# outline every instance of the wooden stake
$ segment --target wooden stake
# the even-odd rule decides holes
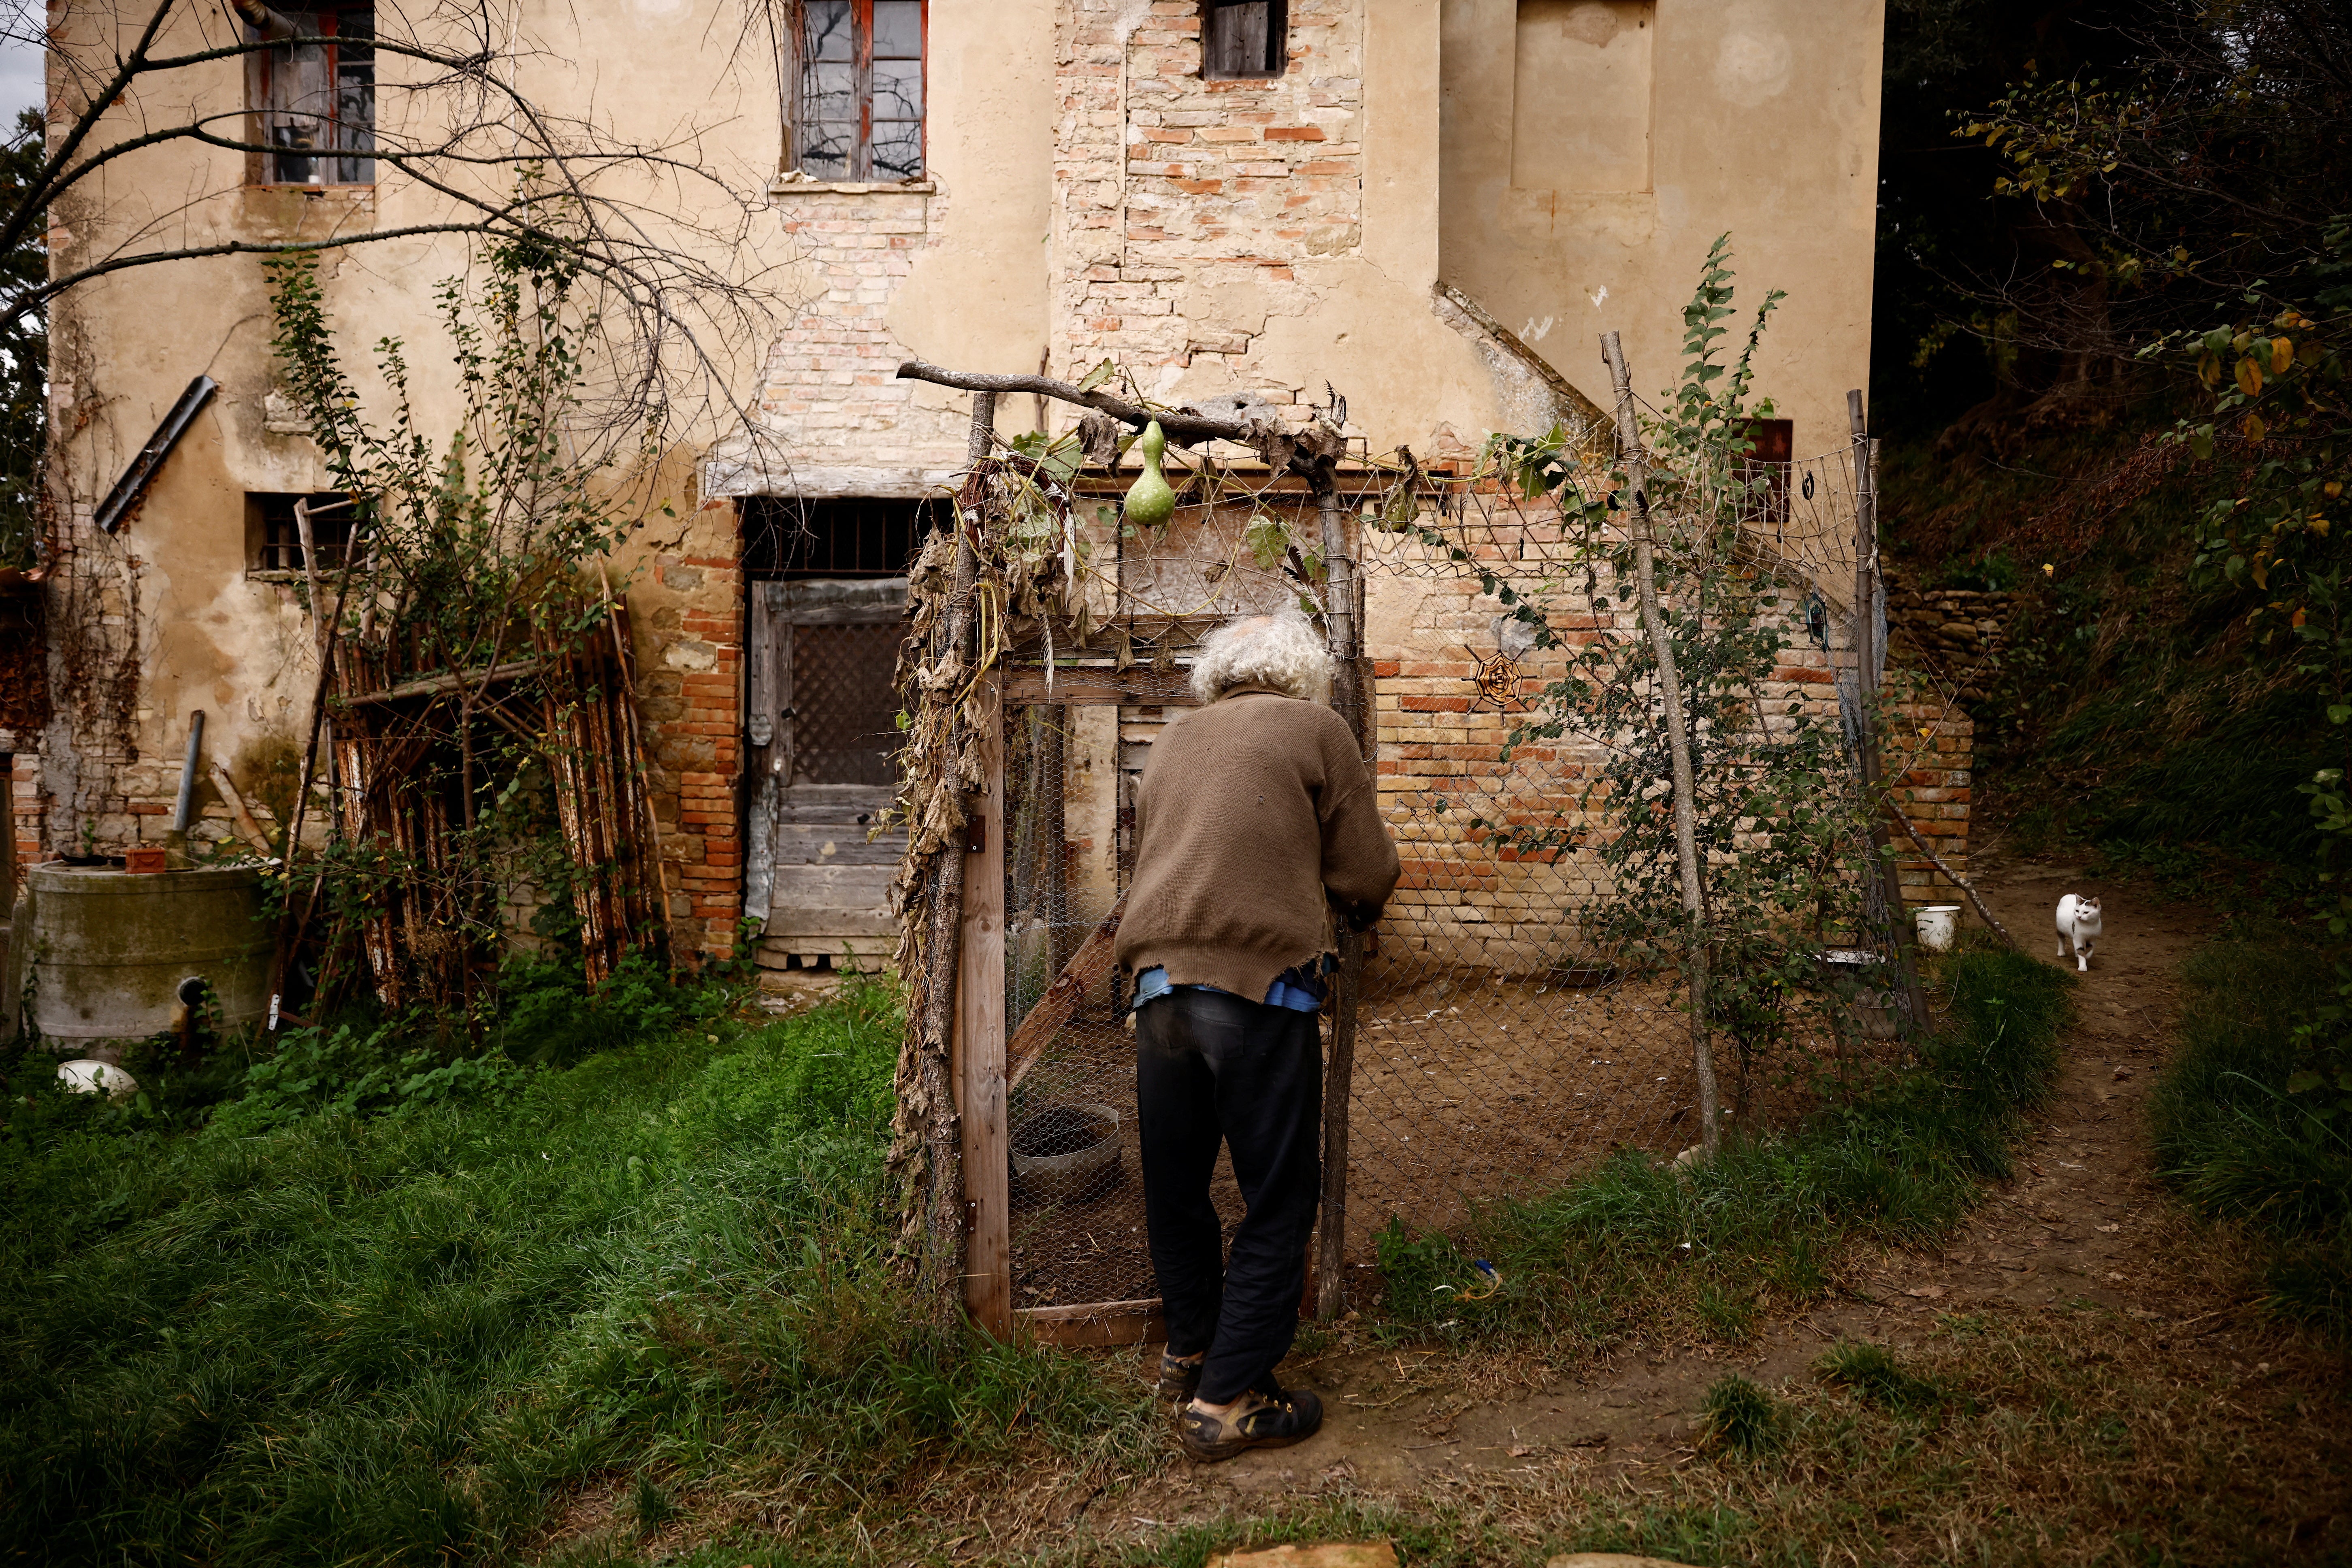
[[[1012,1337],[1012,1286],[1009,1237],[1009,1132],[1007,1123],[1004,867],[1003,717],[996,680],[992,672],[982,676],[976,703],[984,719],[978,744],[987,789],[975,809],[979,850],[951,845],[948,852],[967,860],[959,939],[962,984],[957,997],[954,1046],[962,1176],[966,1202],[963,1300],[981,1329],[1000,1340]]]
[[[964,1271],[968,1193],[958,1106],[962,1066],[957,1055],[960,978],[968,853],[950,844],[939,853],[927,913],[924,1005],[918,1043],[921,1101],[928,1104],[922,1137],[925,1149],[922,1206],[926,1217],[919,1237],[918,1283],[927,1294],[945,1292]],[[978,561],[969,532],[979,520],[956,517],[957,549],[945,629],[945,657],[951,687],[959,683],[971,657]],[[980,390],[974,395],[968,458],[975,464],[987,456],[993,439],[996,393]],[[1001,990],[1001,971],[982,977],[986,985]],[[1001,842],[1001,824],[987,841]]]
[[[1696,847],[1695,784],[1681,687],[1670,634],[1664,621],[1656,591],[1653,527],[1644,485],[1646,476],[1628,369],[1616,331],[1601,337],[1615,394],[1618,437],[1632,500],[1641,618],[1655,658],[1671,758],[1674,827],[1685,913],[1688,925],[1691,995],[1691,1037],[1702,1121],[1701,1146],[1709,1158],[1718,1151],[1720,1137],[1717,1089],[1706,1016],[1709,952],[1704,923],[1704,901]]]

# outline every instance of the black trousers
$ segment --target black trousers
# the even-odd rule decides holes
[[[1207,1351],[1198,1397],[1213,1404],[1228,1404],[1267,1375],[1291,1348],[1306,1278],[1306,1251],[1318,1205],[1321,1063],[1317,1015],[1258,1004],[1220,992],[1183,988],[1145,1005],[1137,1015],[1139,1130],[1150,1247],[1162,1297],[1170,1352],[1181,1357]],[[1247,1211],[1226,1258],[1210,1186],[1220,1142],[1226,1144]]]

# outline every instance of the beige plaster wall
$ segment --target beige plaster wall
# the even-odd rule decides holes
[[[1767,336],[1757,389],[1793,420],[1799,456],[1844,444],[1846,389],[1867,385],[1884,0],[1444,0],[1442,265],[1444,274],[1606,407],[1610,385],[1596,346],[1600,331],[1622,332],[1639,393],[1653,399],[1674,381],[1681,361],[1681,314],[1715,237],[1731,232],[1741,307],[1750,313],[1769,287],[1789,291]],[[1648,101],[1649,174],[1630,176],[1621,152],[1576,136],[1564,110],[1551,101],[1517,112],[1521,26],[1559,28],[1588,40],[1595,71],[1621,76],[1654,69]],[[1559,95],[1591,90],[1591,82],[1562,74],[1545,83]],[[1560,139],[1555,146],[1514,147],[1514,129]],[[1644,18],[1655,35],[1639,44],[1628,23]]]

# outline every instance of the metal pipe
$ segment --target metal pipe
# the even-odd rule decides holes
[[[205,711],[198,710],[191,712],[189,733],[177,796],[172,831],[185,835],[191,824],[194,803],[194,794],[205,721]]]

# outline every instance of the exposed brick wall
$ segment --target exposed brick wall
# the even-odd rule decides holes
[[[1419,547],[1375,536],[1362,547],[1368,562],[1367,649],[1376,683],[1377,774],[1384,806],[1405,866],[1392,906],[1399,938],[1459,961],[1495,964],[1545,957],[1558,926],[1606,888],[1606,874],[1591,850],[1528,856],[1485,847],[1490,833],[1471,819],[1594,831],[1606,824],[1572,805],[1608,761],[1599,748],[1573,739],[1517,747],[1505,763],[1503,747],[1522,713],[1499,710],[1478,690],[1479,660],[1497,655],[1496,623],[1505,607],[1457,570],[1423,560]],[[1964,714],[1896,705],[1887,715],[1884,752],[1895,797],[1923,838],[1965,876],[1972,726]],[[1789,648],[1759,694],[1774,713],[1798,701],[1819,721],[1837,723],[1834,677],[1828,656],[1802,641]],[[1571,647],[1641,635],[1636,612],[1603,578],[1596,586],[1612,606],[1601,612],[1572,594],[1552,595],[1552,627]],[[1954,891],[1907,843],[1895,844],[1906,897],[1920,902],[1951,897]],[[1566,670],[1565,653],[1528,651],[1519,662],[1518,691],[1531,695]],[[1525,571],[1507,540],[1483,552],[1507,579]]]
[[[39,755],[28,748],[14,750],[13,772],[5,781],[5,821],[0,821],[0,830],[13,835],[16,864],[20,868],[45,858],[39,842],[42,806],[39,795]],[[0,918],[5,918],[5,910],[0,910]]]
[[[1881,742],[1892,795],[1918,836],[1959,875],[1967,878],[1973,753],[1973,721],[1958,709],[1926,703],[1897,706],[1887,714],[1888,733]],[[1898,837],[1895,846],[1906,899],[1914,902],[1950,900],[1959,892],[1916,848]]]
[[[761,404],[768,426],[781,437],[794,467],[837,465],[920,472],[960,465],[966,449],[969,415],[963,408],[927,406],[918,401],[917,384],[896,379],[896,367],[912,354],[890,332],[887,312],[945,208],[942,195],[886,186],[844,190],[788,184],[778,186],[777,203],[786,231],[797,237],[813,291],[779,337],[768,359]]]
[[[743,849],[740,835],[737,792],[741,763],[742,585],[735,507],[724,501],[708,503],[692,514],[677,551],[655,556],[646,578],[630,595],[640,702],[646,722],[655,815],[661,836],[674,952],[683,957],[731,955],[742,910]]]
[[[1356,249],[1361,239],[1363,170],[1360,143],[1362,22],[1360,0],[1291,0],[1288,70],[1273,80],[1209,81],[1200,77],[1199,6],[1193,0],[1157,0],[1145,10],[1112,0],[1075,0],[1062,11],[1055,180],[1056,310],[1054,360],[1075,373],[1108,356],[1125,363],[1151,392],[1166,390],[1186,369],[1219,363],[1249,390],[1279,393],[1250,358],[1266,312],[1307,308],[1297,264]],[[1288,387],[1293,418],[1320,388]]]

